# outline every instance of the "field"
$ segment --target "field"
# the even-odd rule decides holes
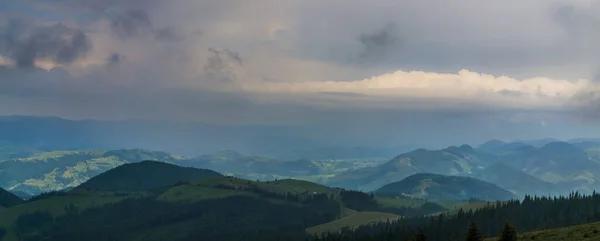
[[[529,240],[552,241],[595,241],[600,240],[600,222],[595,222],[597,223],[593,223],[563,228],[555,229],[543,230],[531,232],[522,233],[518,234],[518,240]],[[497,241],[497,238],[489,238],[484,241]]]
[[[375,212],[354,212],[346,216],[331,222],[313,227],[306,229],[307,233],[312,234],[321,234],[329,232],[336,232],[341,231],[344,227],[353,228],[363,225],[376,222],[380,222],[389,220],[392,221],[401,218],[400,216],[392,214],[387,213]]]

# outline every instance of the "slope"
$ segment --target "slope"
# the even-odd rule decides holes
[[[531,148],[512,153],[501,157],[503,162],[547,182],[554,183],[559,183],[569,189],[581,189],[589,191],[594,188],[594,185],[600,176],[600,164],[591,160],[591,159],[585,151],[567,142],[551,142],[539,148]]]
[[[560,192],[557,185],[543,181],[535,177],[502,162],[497,162],[485,168],[477,170],[469,176],[498,185],[500,187],[510,191],[521,197],[528,194],[531,195],[545,195],[556,194]]]
[[[20,204],[24,202],[24,200],[17,196],[5,190],[0,188],[0,207],[11,207]]]
[[[145,191],[170,185],[180,182],[195,180],[205,178],[222,176],[220,174],[211,170],[191,168],[186,168],[171,164],[153,161],[143,161],[138,163],[125,164],[94,177],[77,187],[76,190],[89,190],[112,191]]]
[[[490,164],[497,160],[495,155],[480,152],[467,145],[463,145],[459,147],[454,146],[441,150],[434,150],[418,149],[398,156],[379,166],[359,169],[338,174],[334,177],[330,178],[327,184],[333,186],[363,190],[374,190],[388,183],[399,181],[411,175],[418,173],[433,173],[447,175],[456,175],[464,173],[469,173],[477,169]]]
[[[440,175],[436,174],[420,173],[408,177],[401,181],[388,184],[375,191],[375,194],[383,196],[405,196],[421,198],[426,198],[432,200],[465,200],[474,199],[492,201],[516,199],[515,195],[493,184],[469,177],[451,176]]]

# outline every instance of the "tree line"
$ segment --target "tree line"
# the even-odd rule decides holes
[[[502,233],[504,223],[510,223],[518,230],[523,232],[544,229],[557,228],[593,222],[600,221],[600,195],[595,193],[588,195],[581,195],[577,191],[567,196],[549,197],[525,196],[523,201],[514,200],[503,202],[488,203],[485,207],[475,210],[466,210],[461,209],[457,212],[437,215],[424,215],[406,218],[395,221],[382,222],[370,225],[361,226],[355,229],[344,229],[340,233],[328,234],[315,239],[321,241],[339,240],[358,241],[370,241],[409,240],[421,232],[426,235],[427,240],[440,241],[457,241],[464,240],[467,234],[463,231],[472,223],[478,226],[478,233],[485,237],[496,237]]]

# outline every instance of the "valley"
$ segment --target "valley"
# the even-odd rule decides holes
[[[600,185],[597,181],[600,177],[599,142],[574,140],[568,142],[547,139],[541,140],[506,142],[492,140],[475,147],[468,145],[452,146],[441,149],[415,149],[389,157],[379,156],[369,149],[353,148],[325,148],[321,156],[314,152],[287,153],[285,158],[268,155],[245,154],[231,149],[189,157],[167,152],[142,149],[51,149],[8,143],[0,148],[0,240],[12,241],[31,240],[79,240],[82,236],[87,240],[197,240],[201,237],[223,240],[238,240],[241,236],[251,240],[329,240],[337,237],[356,238],[358,233],[366,234],[375,240],[389,240],[376,237],[391,224],[399,230],[388,233],[388,237],[416,235],[414,227],[423,227],[430,240],[443,240],[438,232],[448,232],[447,225],[458,227],[449,234],[461,237],[469,219],[495,223],[481,228],[482,236],[492,237],[498,234],[502,220],[513,220],[518,228],[520,238],[543,237],[578,237],[567,226],[600,220],[600,206],[594,206],[598,196],[594,191]],[[517,220],[507,214],[519,210],[535,216],[548,212],[541,209],[530,210],[530,202],[548,206],[565,205],[558,213],[549,214],[548,221],[534,223]],[[562,217],[563,212],[583,212],[572,205],[585,205],[590,212],[587,217]],[[597,236],[591,231],[583,231],[586,238]],[[244,226],[232,233],[231,226]],[[429,223],[432,218],[440,225]],[[142,212],[144,217],[134,218]]]

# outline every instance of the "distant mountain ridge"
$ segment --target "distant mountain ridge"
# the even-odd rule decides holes
[[[443,175],[468,176],[491,182],[518,195],[533,194],[567,193],[573,190],[588,192],[600,188],[600,149],[588,149],[600,147],[588,143],[584,147],[562,141],[546,143],[538,147],[522,142],[507,142],[492,140],[474,148],[467,145],[455,146],[439,150],[418,149],[398,156],[379,166],[351,171],[334,176],[327,181],[329,185],[366,190],[373,190],[388,183],[396,182],[411,175],[419,173],[431,173]],[[529,141],[539,144],[550,140]]]

